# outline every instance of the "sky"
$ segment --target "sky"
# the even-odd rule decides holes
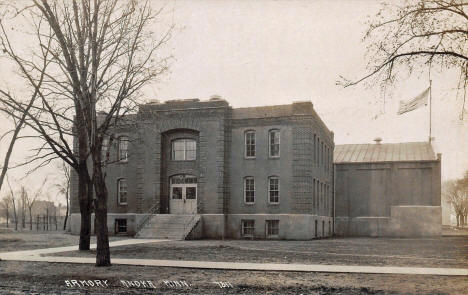
[[[173,55],[170,71],[157,82],[143,89],[146,99],[166,100],[192,98],[206,99],[215,94],[222,96],[234,107],[245,107],[266,105],[289,104],[297,100],[310,100],[326,125],[335,133],[335,144],[358,143],[372,143],[375,137],[381,137],[384,142],[402,142],[427,141],[429,134],[429,108],[425,107],[400,116],[396,114],[399,100],[409,99],[423,92],[429,85],[427,75],[413,75],[387,89],[384,107],[382,90],[377,86],[360,85],[346,88],[335,84],[341,75],[350,79],[361,78],[366,72],[366,48],[362,40],[368,18],[376,13],[380,6],[379,1],[362,0],[338,1],[263,1],[221,0],[217,1],[151,1],[154,7],[165,6],[162,19],[155,24],[155,30],[162,30],[172,23],[176,26],[171,39],[163,53]],[[435,151],[442,154],[442,180],[460,177],[468,168],[468,118],[460,120],[461,98],[454,89],[458,78],[457,73],[449,71],[432,74],[432,127]],[[40,184],[39,179],[57,170],[53,166],[25,179],[30,183]],[[23,144],[15,153],[16,161],[26,154],[28,144]],[[11,174],[18,179],[25,172],[18,169]],[[4,82],[10,73],[3,72],[0,81]],[[5,143],[1,142],[0,151],[5,151]]]

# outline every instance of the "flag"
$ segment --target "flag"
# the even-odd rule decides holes
[[[412,111],[427,104],[428,97],[430,89],[430,87],[429,86],[426,90],[416,97],[406,101],[401,100],[399,103],[398,115],[404,114],[404,113]]]

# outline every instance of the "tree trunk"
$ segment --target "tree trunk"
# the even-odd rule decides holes
[[[69,212],[69,188],[67,188],[67,192],[65,193],[67,193],[66,202],[66,213],[64,219],[63,229],[65,232],[67,224],[67,223]]]
[[[81,221],[80,233],[79,250],[90,250],[91,219],[91,211],[92,189],[92,185],[87,168],[86,162],[82,161],[79,168],[78,175],[79,180],[78,191],[80,207]]]
[[[458,214],[456,214],[457,227],[461,226],[460,225],[460,215]]]
[[[8,229],[9,225],[9,210],[7,206],[6,211],[6,226]]]
[[[16,207],[13,197],[12,200],[14,215],[15,225],[15,229],[17,232],[18,228],[18,221],[16,209]]]
[[[27,208],[29,209],[30,225],[30,231],[32,231],[32,222],[33,224],[32,215],[32,208],[31,207]]]
[[[101,166],[100,155],[96,155],[95,156],[96,152],[94,152],[93,159],[93,182],[97,200],[96,204],[95,213],[95,230],[97,241],[96,266],[109,266],[111,265],[109,244],[107,222],[107,190],[104,177]]]
[[[21,203],[22,203],[21,212],[21,217],[22,227],[24,230],[25,226],[25,211],[24,198]]]

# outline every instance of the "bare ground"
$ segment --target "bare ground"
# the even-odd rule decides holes
[[[148,267],[115,265],[108,268],[99,268],[89,265],[80,265],[49,263],[0,261],[0,294],[30,294],[36,292],[40,294],[83,294],[87,291],[91,294],[416,294],[465,294],[468,289],[468,279],[464,277],[456,277],[409,275],[353,274],[282,272],[199,270],[160,267]],[[92,287],[74,288],[67,287],[64,280],[108,280],[109,288]],[[118,280],[140,280],[151,281],[158,289],[132,288],[126,288]],[[172,281],[187,281],[192,287],[169,287],[164,284],[163,280]],[[234,288],[222,289],[213,283],[217,281],[230,282]]]
[[[4,232],[0,232],[0,252],[4,252],[37,249],[67,246],[78,245],[79,240],[79,236],[67,234],[62,231],[40,231]],[[110,241],[127,238],[129,237],[110,237]],[[93,235],[91,238],[91,243],[95,243],[96,239]]]
[[[439,267],[468,268],[468,237],[446,237],[426,239],[357,238],[340,238],[306,241],[256,241],[234,240],[221,241],[217,240],[183,241],[175,241],[125,246],[112,248],[112,257],[119,258],[215,261],[273,263],[337,264],[342,265],[402,266]],[[72,256],[91,257],[95,256],[95,251],[87,252],[73,251],[53,254],[59,256]]]
[[[0,261],[0,294],[215,294],[467,294],[468,286],[468,277],[405,275],[321,273],[242,271],[209,270],[115,265],[108,268],[97,268],[92,265],[83,265],[58,263]],[[111,248],[112,257],[127,258],[172,259],[226,261],[341,264],[354,265],[378,265],[444,267],[468,267],[468,237],[442,237],[435,239],[377,239],[367,238],[329,239],[309,241],[216,241],[210,240],[155,243]],[[76,245],[78,237],[58,233],[50,234],[23,236],[19,234],[0,234],[0,252],[16,250],[72,245]],[[107,280],[111,287],[67,287],[66,280]],[[137,280],[151,281],[158,289],[130,287],[123,286],[120,280],[132,281]],[[70,256],[93,256],[94,252],[83,252],[75,251],[56,254]],[[181,287],[174,284],[166,285],[165,281],[186,281],[191,287]],[[221,288],[215,282],[230,282],[234,288]]]

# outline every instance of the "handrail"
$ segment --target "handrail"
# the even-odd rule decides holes
[[[160,204],[156,203],[147,211],[147,215],[145,215],[141,221],[137,224],[136,229],[136,233],[137,235],[140,231],[146,224],[152,216],[153,215],[159,210],[159,205]]]
[[[193,229],[193,228],[196,223],[194,224],[193,225],[194,221],[199,217],[197,216],[199,215],[196,214],[192,215],[189,221],[185,223],[184,224],[184,241],[190,233]],[[187,230],[189,227],[190,229],[190,231],[188,233]]]

